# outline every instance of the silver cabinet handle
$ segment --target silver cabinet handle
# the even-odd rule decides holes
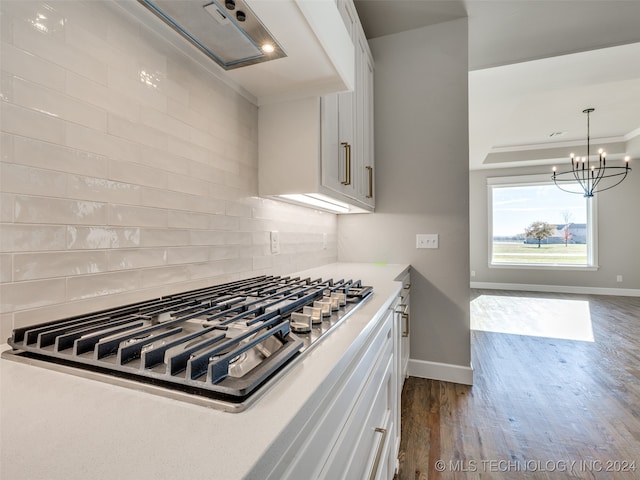
[[[345,180],[340,182],[343,185],[351,185],[351,145],[347,142],[341,142],[341,144],[345,149]]]
[[[402,308],[400,309],[395,310],[395,313],[399,314],[406,320],[405,325],[406,327],[402,333],[402,337],[408,337],[409,335],[409,313],[407,313],[408,308],[409,308],[408,304],[403,304],[401,303],[397,306]]]
[[[408,283],[404,285],[404,289],[408,289],[407,290],[411,288],[411,283]]]
[[[368,173],[368,194],[365,196],[368,198],[372,198],[373,196],[373,167],[371,166],[366,166],[365,168],[367,169]]]
[[[378,427],[373,430],[378,433],[382,433],[382,434],[377,450],[372,470],[368,480],[373,480],[376,478],[382,455],[382,451],[386,440],[387,433],[387,429]]]
[[[402,317],[406,320],[406,328],[404,332],[403,330],[402,337],[409,337],[409,328],[410,330],[409,324],[410,322],[408,313],[401,313]]]

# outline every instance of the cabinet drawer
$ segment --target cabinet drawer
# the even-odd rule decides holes
[[[365,351],[359,359],[342,378],[334,389],[327,393],[326,399],[313,414],[287,453],[287,457],[291,458],[291,462],[284,472],[272,472],[270,479],[279,479],[286,478],[295,480],[317,478],[352,411],[356,402],[360,397],[367,381],[371,377],[372,365],[378,365],[381,352],[390,352],[392,335],[391,324],[388,315],[381,323],[380,327]],[[349,452],[352,447],[348,446]]]
[[[325,479],[367,479],[375,469],[379,478],[385,478],[386,474],[379,473],[389,468],[387,460],[390,442],[395,434],[393,430],[393,416],[391,410],[395,397],[395,383],[393,375],[394,359],[392,353],[393,345],[391,328],[389,328],[387,340],[384,345],[355,407],[343,429],[320,476]]]

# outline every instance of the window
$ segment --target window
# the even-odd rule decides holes
[[[546,175],[538,176],[488,178],[489,194],[489,257],[491,266],[512,266],[536,268],[596,268],[595,227],[595,197],[588,199],[581,195],[566,193],[557,188]]]

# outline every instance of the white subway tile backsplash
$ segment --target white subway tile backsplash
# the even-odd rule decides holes
[[[88,128],[78,124],[71,123],[67,123],[66,128],[65,145],[74,149],[85,152],[108,157],[112,159],[128,159],[135,162],[140,154],[140,147],[134,142],[99,131]]]
[[[241,251],[240,247],[235,245],[222,245],[220,246],[214,246],[208,247],[208,255],[210,260],[225,260],[230,259],[237,258],[241,257],[240,253]]]
[[[169,210],[168,213],[168,227],[173,228],[202,229],[206,229],[210,228],[210,221],[211,215],[185,211]]]
[[[80,275],[67,277],[67,300],[70,301],[101,296],[114,294],[128,291],[138,289],[140,284],[140,270],[104,273],[93,275]]]
[[[62,303],[65,301],[65,294],[66,290],[65,285],[66,281],[63,277],[54,279],[31,281],[7,283],[0,285],[0,313],[11,312]]]
[[[130,71],[137,68],[138,63],[134,57],[123,55],[118,51],[114,50],[108,42],[107,35],[107,30],[108,26],[106,20],[95,14],[90,7],[82,10],[78,8],[66,8],[68,20],[66,25],[65,38],[67,43],[74,46],[84,54],[93,57],[98,58],[109,67],[117,68],[124,71]]]
[[[167,135],[174,136],[185,140],[189,140],[190,130],[190,126],[181,121],[155,109],[147,107],[140,107],[140,122],[144,125],[162,132]]]
[[[1,253],[0,256],[0,283],[3,283],[12,281],[12,273],[13,269],[12,265],[13,255]]]
[[[59,91],[39,85],[16,77],[13,84],[13,94],[15,102],[36,111],[40,112],[104,132],[107,128],[107,112],[88,103],[79,101]]]
[[[172,265],[181,264],[197,263],[210,260],[209,255],[209,247],[205,246],[190,246],[188,247],[170,247],[167,249],[168,253],[168,258],[167,263]]]
[[[212,186],[207,180],[194,177],[172,174],[168,174],[168,189],[174,191],[182,192],[201,197],[209,197],[211,193],[211,188]]]
[[[187,271],[190,279],[198,279],[213,278],[224,274],[224,266],[221,262],[211,261],[210,262],[198,263],[187,265]]]
[[[10,163],[14,163],[15,153],[15,139],[13,135],[2,133],[0,133],[0,161]]]
[[[0,15],[0,41],[4,44],[9,44],[13,43],[12,24],[12,16],[7,15],[3,14],[4,15]],[[2,53],[3,59],[4,57],[4,53]]]
[[[149,107],[162,112],[167,112],[167,97],[160,91],[161,87],[162,77],[157,75],[144,69],[138,69],[135,71],[125,71],[110,67],[108,70],[108,85],[110,90],[127,98],[139,105]]]
[[[66,236],[68,249],[74,249],[78,250],[87,249],[126,248],[137,247],[141,245],[140,234],[141,229],[136,227],[128,228],[119,228],[95,226],[84,227],[80,226],[67,226]]]
[[[107,252],[108,269],[113,270],[136,269],[161,266],[166,265],[168,260],[168,250],[164,248],[136,248],[134,249],[115,249]]]
[[[109,134],[118,137],[144,145],[165,150],[167,147],[167,136],[158,130],[138,123],[133,122],[125,118],[113,114],[109,114],[108,121],[108,130]]]
[[[8,43],[3,43],[0,52],[2,60],[2,70],[11,74],[16,77],[19,77],[63,92],[65,83],[65,70],[60,66],[50,62]],[[2,19],[5,19],[6,15],[1,15]]]
[[[7,163],[3,163],[0,167],[0,187],[2,191],[21,194],[49,196],[52,197],[65,197],[67,184],[67,175],[63,173]]]
[[[64,144],[66,129],[66,122],[49,114],[36,111],[14,104],[6,102],[0,102],[0,118],[2,118],[2,131],[21,136],[33,138],[56,144]]]
[[[79,199],[91,199],[104,202],[116,202],[124,204],[136,205],[140,204],[141,192],[141,187],[135,184],[112,181],[104,178],[99,178],[86,176],[68,175],[68,197]]]
[[[146,206],[200,213],[206,213],[213,214],[222,212],[224,208],[224,202],[220,200],[210,199],[192,194],[154,188],[150,188],[142,187],[141,194],[141,204]]]
[[[58,252],[36,253],[31,252],[14,254],[13,265],[13,278],[17,281],[70,276],[102,272],[107,270],[106,254],[104,250],[96,250],[92,251],[80,251]]]
[[[22,326],[260,274],[283,274],[336,260],[336,216],[257,197],[257,107],[152,31],[142,27],[116,2],[47,0],[40,2],[0,2],[2,71],[0,159],[0,244],[1,332],[8,332],[13,325]],[[35,26],[33,13],[47,7],[62,24]],[[270,254],[269,231],[281,231],[281,255]],[[329,249],[322,251],[322,233],[329,234]]]
[[[167,211],[159,208],[150,208],[134,206],[114,204],[108,204],[108,222],[110,225],[129,226],[152,227],[168,227],[168,220]]]
[[[93,224],[105,224],[107,219],[107,212],[106,205],[103,203],[88,201],[82,201],[33,196],[17,195],[15,198],[14,214],[15,222],[22,223],[63,224],[78,224],[82,225]]]
[[[239,217],[232,217],[220,214],[209,216],[208,220],[208,224],[207,228],[214,230],[224,230],[231,231],[239,229]]]
[[[140,277],[141,287],[144,288],[156,287],[168,285],[175,285],[189,280],[189,265],[172,265],[169,266],[147,269],[140,270]]]
[[[92,105],[107,112],[116,113],[121,117],[135,122],[140,120],[140,106],[136,103],[131,101],[129,98],[111,90],[105,85],[78,74],[71,72],[67,72],[66,77],[64,91],[67,95]]]
[[[6,314],[0,314],[0,337],[3,341],[3,343],[6,343],[6,339],[10,338],[12,334],[13,324],[13,313],[8,313]]]
[[[81,51],[77,46],[65,43],[63,39],[35,27],[25,22],[15,21],[13,32],[13,44],[20,48],[68,70],[74,71],[95,81],[105,83],[107,76],[107,65],[98,58]]]
[[[226,236],[228,232],[209,230],[188,230],[189,238],[188,243],[192,245],[224,245],[226,241]]]
[[[110,160],[108,165],[109,171],[108,175],[110,179],[138,185],[142,185],[166,189],[168,184],[168,174],[156,168],[125,161],[117,160]]]
[[[11,136],[4,134],[1,141],[4,142],[6,136],[14,140],[14,151],[13,158],[9,162],[62,172],[83,175],[89,175],[104,179],[107,173],[107,161],[105,157],[72,149],[66,147],[19,136]]]
[[[252,208],[250,205],[244,204],[237,202],[226,202],[225,213],[226,215],[233,216],[242,217],[246,218],[251,216],[252,212]]]
[[[187,140],[171,136],[167,138],[167,152],[171,154],[173,158],[177,157],[197,161],[202,163],[215,165],[217,157],[212,154],[212,152],[200,146],[194,144]],[[188,165],[184,164],[187,169],[184,173],[188,173]]]
[[[11,194],[1,193],[0,196],[0,222],[13,222],[14,220],[15,199],[15,195]],[[0,225],[0,230],[2,227]]]
[[[0,226],[0,250],[3,252],[23,252],[28,251],[33,252],[65,249],[65,227],[61,225],[49,225],[37,224],[33,225],[11,224],[5,224]]]
[[[7,7],[17,21],[23,22],[29,27],[40,34],[63,41],[64,40],[66,24],[65,18],[52,6],[40,1],[11,1]]]
[[[4,102],[9,102],[13,103],[15,101],[14,88],[14,77],[8,73],[1,71],[0,74],[0,100]]]
[[[191,234],[198,231],[191,231],[184,229],[161,229],[141,228],[140,231],[140,247],[147,247],[170,246],[196,245],[196,243],[190,241]]]

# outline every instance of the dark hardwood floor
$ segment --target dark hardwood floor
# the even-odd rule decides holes
[[[402,430],[398,480],[451,479],[640,479],[640,298],[474,290],[472,304],[472,327],[486,330],[472,330],[472,361],[474,369],[473,387],[411,377],[405,383],[402,398]],[[574,340],[560,327],[560,338],[554,338],[554,327],[570,320],[591,328],[593,341],[581,334]],[[528,323],[528,335],[495,332],[501,323],[508,325],[503,331],[510,331],[514,323]]]

